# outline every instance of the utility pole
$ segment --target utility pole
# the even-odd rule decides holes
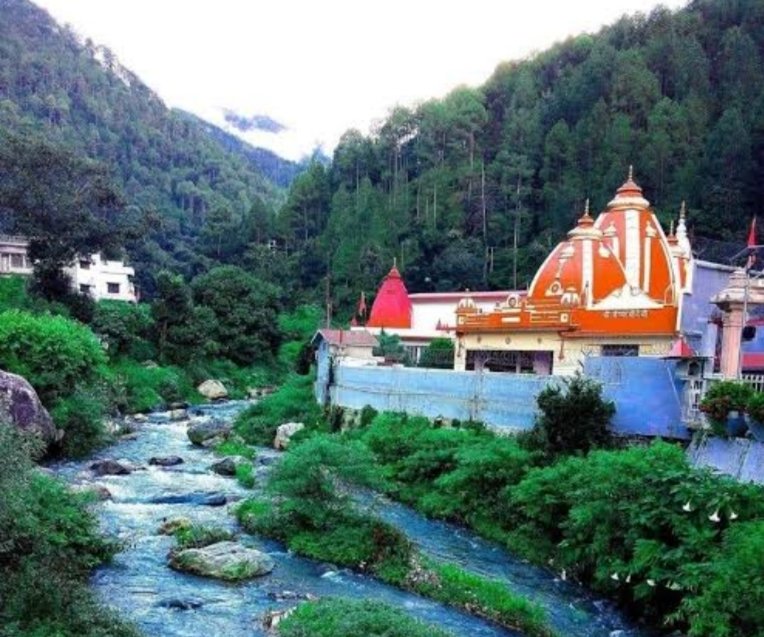
[[[331,286],[331,275],[330,273],[326,275],[325,284],[325,297],[326,319],[326,327],[327,329],[331,328],[332,316]]]
[[[513,289],[518,290],[517,275],[518,249],[521,200],[520,194],[521,192],[521,182],[522,178],[521,174],[518,174],[517,188],[516,193],[516,206],[513,233]]]

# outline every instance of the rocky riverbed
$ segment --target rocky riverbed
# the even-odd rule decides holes
[[[218,459],[210,450],[190,443],[186,430],[209,419],[231,421],[245,403],[232,402],[200,408],[187,419],[178,419],[179,414],[153,414],[137,425],[137,433],[85,461],[62,463],[51,468],[79,489],[93,489],[101,500],[94,504],[105,531],[123,541],[125,547],[112,564],[97,570],[92,583],[100,596],[149,635],[189,637],[223,634],[229,637],[266,635],[262,620],[305,599],[324,596],[366,597],[386,602],[459,635],[482,637],[516,634],[439,604],[382,584],[370,578],[290,554],[277,543],[241,534],[228,509],[252,492],[242,487],[232,478],[210,468]],[[429,521],[407,508],[382,500],[374,503],[375,512],[402,528],[427,554],[506,581],[508,586],[546,605],[555,628],[570,637],[643,637],[647,634],[629,625],[608,603],[595,599],[581,589],[556,578],[552,573],[523,564],[497,547],[451,525]],[[195,523],[224,527],[234,534],[237,545],[260,551],[273,570],[236,584],[170,569],[168,558],[175,539],[159,531],[163,523],[183,516]],[[262,485],[279,452],[262,448],[253,462],[258,485]],[[127,469],[123,471],[105,460]]]

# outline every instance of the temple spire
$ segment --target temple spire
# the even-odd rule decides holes
[[[629,166],[628,176],[627,181],[633,181],[633,166],[631,163]]]

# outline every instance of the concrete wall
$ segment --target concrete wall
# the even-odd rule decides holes
[[[658,358],[638,357],[588,357],[584,364],[584,373],[602,384],[604,395],[616,403],[616,414],[613,420],[615,430],[620,434],[685,439],[690,439],[690,432],[682,423],[682,407],[684,384],[676,375],[677,361]]]
[[[380,411],[402,411],[431,418],[439,417],[463,420],[478,420],[497,428],[524,429],[532,427],[535,415],[535,397],[549,382],[559,382],[553,377],[491,373],[458,372],[451,370],[431,370],[396,367],[355,367],[339,364],[334,371],[334,384],[331,388],[331,400],[333,404],[356,409],[369,405]]]
[[[401,411],[427,417],[482,421],[492,427],[520,430],[532,427],[536,413],[536,395],[549,384],[563,382],[559,377],[486,372],[482,373],[390,367],[362,367],[335,362],[328,394],[329,364],[320,351],[316,389],[317,400],[322,401],[328,396],[332,404],[357,409],[369,405],[380,411]],[[603,384],[605,396],[616,403],[616,413],[613,423],[616,432],[622,435],[659,436],[670,438],[689,439],[689,432],[681,423],[683,382],[675,378],[676,361],[647,358],[608,358],[592,357],[586,360],[586,373]]]
[[[764,444],[752,440],[736,438],[732,439],[710,437],[704,440],[694,441],[687,450],[687,456],[690,463],[698,467],[705,467],[733,477],[742,482],[753,482],[759,484],[764,484]]]

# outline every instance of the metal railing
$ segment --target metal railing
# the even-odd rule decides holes
[[[764,374],[741,374],[741,382],[749,385],[755,390],[760,392],[764,391]]]

